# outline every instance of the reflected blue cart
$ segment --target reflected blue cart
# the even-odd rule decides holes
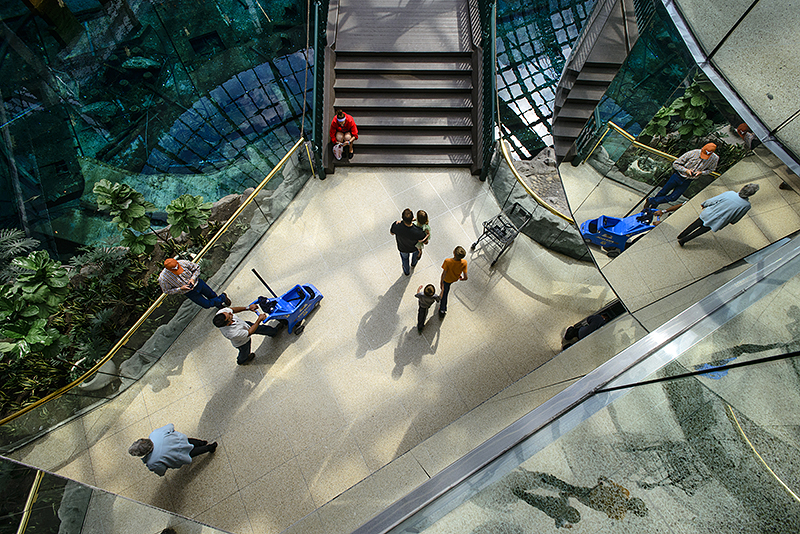
[[[655,227],[651,223],[656,209],[651,208],[624,218],[616,218],[603,215],[597,218],[586,221],[579,227],[585,243],[599,245],[606,251],[607,256],[613,258],[617,256],[644,234]]]
[[[253,302],[268,316],[261,324],[265,324],[272,319],[288,325],[288,332],[298,335],[304,330],[303,320],[319,304],[323,297],[317,288],[310,284],[297,284],[289,291],[278,297],[258,273],[253,268],[252,271],[273,296],[272,298],[261,296]]]

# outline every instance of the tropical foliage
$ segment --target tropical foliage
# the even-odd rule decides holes
[[[702,137],[709,134],[714,128],[714,124],[705,111],[710,102],[709,98],[704,94],[699,83],[695,80],[685,91],[682,96],[674,100],[669,107],[662,107],[644,129],[643,134],[651,136],[655,138],[667,136],[668,132],[677,131],[681,137]]]
[[[206,224],[211,213],[212,203],[208,202],[203,203],[203,197],[184,194],[171,202],[166,209],[168,216],[168,223],[171,225],[170,230],[172,237],[177,238],[184,232],[188,232],[192,239],[197,239],[200,233],[201,227]]]
[[[157,278],[163,258],[204,246],[220,223],[209,221],[212,205],[199,196],[183,195],[166,207],[171,230],[162,237],[150,226],[150,213],[157,208],[128,185],[101,180],[94,187],[99,209],[109,213],[122,232],[121,246],[92,246],[83,249],[64,266],[50,258],[46,251],[35,250],[39,243],[18,230],[0,230],[0,362],[0,417],[10,414],[77,379],[97,363],[160,294]],[[144,341],[160,323],[158,317],[168,320],[181,300],[172,299],[154,314],[153,323],[142,327],[137,333]],[[233,241],[247,228],[237,225],[225,237]],[[217,252],[227,255],[224,242]],[[184,232],[190,236],[188,240],[180,237]]]

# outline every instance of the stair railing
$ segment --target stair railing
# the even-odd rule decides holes
[[[498,117],[497,89],[496,76],[497,71],[496,62],[496,0],[478,0],[478,5],[480,16],[480,39],[482,54],[481,68],[482,92],[480,96],[480,107],[479,111],[481,128],[479,138],[481,159],[479,163],[481,167],[480,180],[485,181],[488,174],[493,152],[495,147],[495,128]]]

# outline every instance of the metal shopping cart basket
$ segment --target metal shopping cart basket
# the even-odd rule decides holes
[[[483,223],[484,231],[477,241],[471,245],[471,250],[475,250],[476,246],[483,241],[487,240],[500,250],[490,266],[494,267],[501,255],[509,248],[520,231],[532,218],[533,214],[524,209],[519,203],[515,202],[507,214],[501,213],[489,220]],[[517,227],[511,219],[512,216],[521,218],[521,224]]]

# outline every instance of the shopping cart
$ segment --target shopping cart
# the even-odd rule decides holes
[[[483,241],[487,240],[493,244],[499,251],[491,264],[492,268],[496,264],[501,255],[509,248],[520,231],[532,218],[533,214],[524,209],[518,202],[514,202],[508,214],[502,213],[483,223],[484,231],[477,241],[471,245],[471,250],[475,250],[476,246]],[[511,219],[516,213],[521,219],[521,224],[517,227]]]

